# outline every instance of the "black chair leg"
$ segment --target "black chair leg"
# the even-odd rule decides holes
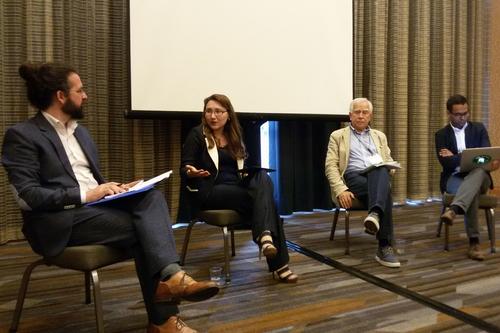
[[[350,211],[346,209],[345,214],[345,254],[348,255],[350,254],[350,242],[349,244],[350,238],[350,229],[349,231],[350,225],[349,226],[350,218]]]
[[[488,208],[490,209],[485,209],[486,220],[487,224],[488,234],[490,242],[490,245],[491,253],[496,253],[496,243],[494,215],[494,209],[492,208]]]
[[[91,274],[89,271],[85,271],[87,272],[84,272],[84,276],[85,294],[85,304],[90,304],[91,302],[91,297],[90,293],[91,289]]]
[[[184,266],[185,262],[185,258],[187,253],[188,246],[189,240],[190,242],[190,237],[193,226],[199,221],[195,220],[191,220],[187,228],[184,241],[181,256],[180,261],[180,265],[183,266]]]
[[[445,224],[445,242],[444,249],[445,251],[449,251],[449,225],[447,224]]]
[[[17,332],[18,325],[20,320],[21,313],[23,308],[25,298],[29,282],[32,272],[34,268],[45,263],[43,259],[39,259],[28,266],[25,270],[21,283],[19,291],[15,309],[9,332]]]
[[[231,243],[232,257],[236,256],[235,255],[235,246],[234,233],[234,229],[231,228],[230,233],[231,231]]]
[[[443,222],[439,219],[438,226],[437,230],[436,237],[440,237],[441,235],[442,226]],[[446,208],[443,204],[441,212],[440,216],[441,215],[444,213],[444,212]]]
[[[331,229],[330,238],[331,242],[334,238],[334,235],[336,228],[338,220],[340,209],[338,208],[336,208],[335,211]]]
[[[95,314],[96,320],[97,332],[100,333],[104,333],[104,323],[103,318],[102,303],[100,289],[100,284],[98,276],[97,270],[94,270],[90,272],[90,273],[92,280],[93,289],[94,303]]]

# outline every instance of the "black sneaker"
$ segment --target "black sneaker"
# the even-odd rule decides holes
[[[379,247],[376,254],[375,259],[382,265],[388,267],[395,268],[399,268],[401,265],[396,256],[394,252],[394,250],[392,246],[385,246],[383,247]]]
[[[378,213],[374,212],[370,212],[364,220],[364,222],[365,232],[369,234],[374,235],[379,231],[379,222],[380,218]]]

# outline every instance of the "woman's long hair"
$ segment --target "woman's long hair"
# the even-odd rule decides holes
[[[213,148],[215,144],[215,139],[211,129],[208,125],[205,116],[206,105],[210,101],[216,101],[228,111],[228,118],[223,130],[225,137],[228,142],[227,147],[229,154],[235,159],[242,159],[246,158],[246,151],[242,136],[242,130],[231,102],[227,96],[220,94],[214,94],[204,99],[204,106],[202,116],[203,131],[209,142],[209,148]]]

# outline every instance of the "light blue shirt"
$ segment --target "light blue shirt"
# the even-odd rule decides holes
[[[345,173],[354,172],[358,172],[363,170],[370,165],[368,158],[373,155],[377,153],[376,147],[371,137],[370,132],[370,127],[366,128],[363,132],[359,132],[350,125],[351,130],[350,141],[349,159],[347,167]]]

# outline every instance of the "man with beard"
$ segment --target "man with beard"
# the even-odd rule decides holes
[[[481,168],[475,168],[468,172],[461,172],[460,168],[461,156],[462,151],[467,148],[490,147],[488,132],[482,123],[469,121],[470,114],[468,102],[464,96],[458,94],[450,97],[446,102],[449,124],[435,133],[436,154],[443,168],[440,181],[441,192],[447,192],[455,195],[450,207],[441,215],[441,221],[451,225],[457,214],[465,215],[465,222],[466,232],[469,239],[469,248],[466,255],[471,259],[482,261],[485,257],[479,246],[478,210],[479,204],[479,195],[486,193],[489,187],[493,188],[490,173]],[[499,168],[499,161],[492,161],[492,171]]]
[[[83,117],[82,106],[87,99],[80,77],[75,70],[63,65],[49,63],[40,65],[25,64],[19,67],[19,74],[26,82],[28,101],[40,111],[33,118],[13,126],[6,131],[3,143],[2,163],[5,168],[23,214],[23,232],[35,252],[47,257],[59,255],[66,246],[102,244],[131,251],[134,255],[138,275],[149,319],[148,332],[194,332],[179,319],[177,305],[180,300],[200,301],[214,296],[220,289],[212,282],[197,282],[180,269],[168,209],[162,193],[156,190],[151,190],[97,205],[87,206],[86,204],[100,199],[105,196],[126,191],[134,183],[124,184],[106,182],[99,169],[97,149],[87,130],[75,121]]]

